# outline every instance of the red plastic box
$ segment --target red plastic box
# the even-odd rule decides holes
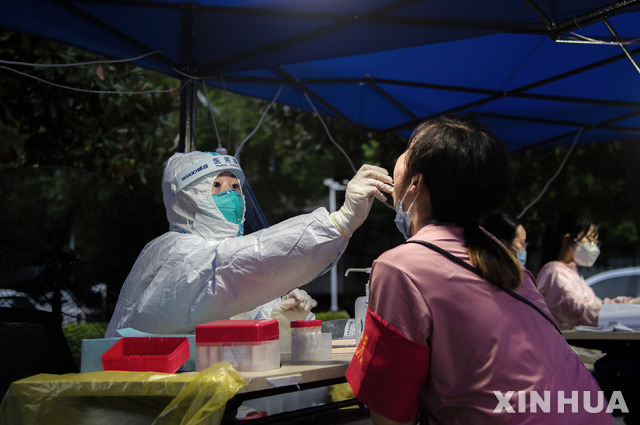
[[[150,372],[174,373],[190,358],[190,350],[188,338],[184,337],[123,337],[102,355],[103,370],[133,371]]]

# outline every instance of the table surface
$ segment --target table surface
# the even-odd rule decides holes
[[[136,375],[116,372],[114,376],[108,372],[96,372],[92,373],[60,375],[37,375],[11,384],[17,387],[32,387],[40,385],[44,385],[50,388],[56,386],[68,388],[67,395],[91,393],[98,396],[100,386],[93,385],[102,382],[108,382],[109,393],[113,393],[115,389],[121,389],[121,394],[128,396],[148,396],[152,394],[163,396],[175,396],[188,384],[192,381],[197,372],[188,372],[176,374],[159,374],[158,379],[142,381]],[[356,347],[333,347],[332,352],[332,358],[304,364],[283,364],[279,369],[251,372],[238,372],[248,381],[238,394],[273,389],[279,387],[312,383],[335,379],[343,379]]]
[[[640,332],[621,332],[617,331],[613,332],[584,331],[573,330],[561,331],[567,341],[574,340],[608,340],[615,341],[626,340],[624,341],[633,340],[640,340]]]
[[[581,331],[572,330],[562,331],[565,340],[572,346],[599,350],[606,353],[633,353],[640,352],[640,332],[621,332],[617,331],[613,332]]]
[[[278,369],[269,370],[257,372],[240,372],[243,377],[247,379],[247,384],[238,393],[243,393],[268,389],[279,386],[285,385],[289,382],[294,382],[297,384],[305,384],[330,379],[339,378],[343,378],[348,367],[356,347],[334,347],[332,350],[332,359],[320,360],[311,363],[303,364],[284,364]]]

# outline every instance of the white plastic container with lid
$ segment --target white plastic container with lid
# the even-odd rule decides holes
[[[298,320],[290,322],[291,332],[292,335],[302,335],[317,334],[321,333],[322,325],[322,320]]]
[[[214,364],[223,361],[230,362],[237,371],[259,371],[271,369],[276,369],[280,367],[280,356],[279,327],[277,319],[258,319],[256,320],[222,320],[210,322],[196,326],[196,371],[202,371]]]
[[[291,332],[291,361],[295,363],[329,359],[332,357],[332,335],[329,333],[321,333],[322,320],[299,320],[290,322]]]
[[[369,302],[369,281],[367,278],[367,282],[365,285],[365,296],[358,297],[356,300],[354,309],[355,311],[355,340],[357,344],[363,334],[368,306]],[[346,270],[345,275],[346,276],[351,272],[362,272],[366,273],[370,276],[371,268],[350,268]]]

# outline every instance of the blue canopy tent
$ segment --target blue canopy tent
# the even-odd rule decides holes
[[[186,150],[193,148],[195,131],[194,104],[200,81],[241,94],[272,100],[278,92],[278,102],[348,120],[369,132],[393,132],[406,134],[422,119],[446,112],[472,113],[495,130],[511,149],[568,143],[581,128],[580,142],[635,138],[640,132],[640,70],[635,59],[640,25],[640,1],[566,0],[462,0],[457,2],[426,0],[328,0],[320,2],[313,0],[101,0],[26,0],[4,2],[0,25],[73,45],[112,58],[122,59],[148,54],[135,62],[139,65],[183,80],[181,99],[181,136]]]

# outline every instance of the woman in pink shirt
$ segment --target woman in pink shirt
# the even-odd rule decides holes
[[[448,117],[424,122],[413,132],[408,148],[398,159],[394,169],[396,225],[409,242],[385,252],[373,263],[370,284],[370,301],[364,332],[346,375],[356,397],[370,408],[374,424],[449,424],[472,425],[495,424],[612,424],[612,418],[596,382],[564,340],[534,283],[532,277],[506,248],[477,225],[477,219],[499,207],[508,196],[512,183],[512,172],[508,152],[490,131],[476,122],[456,117]]]
[[[595,219],[587,213],[580,213],[572,211],[568,211],[561,214],[553,225],[547,229],[543,238],[542,261],[543,266],[537,276],[537,285],[552,313],[562,329],[569,329],[580,325],[597,326],[602,303],[619,302],[632,302],[632,297],[617,297],[613,299],[600,299],[578,271],[578,266],[591,267],[599,255],[599,226]]]

